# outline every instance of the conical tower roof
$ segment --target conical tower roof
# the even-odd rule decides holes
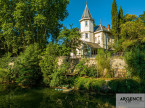
[[[86,2],[86,6],[82,16],[81,20],[85,19],[89,19],[93,20],[93,19],[87,5],[87,4]]]

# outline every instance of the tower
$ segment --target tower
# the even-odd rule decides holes
[[[86,2],[86,6],[81,19],[79,22],[80,22],[81,30],[81,40],[84,41],[90,42],[94,42],[93,34],[94,30],[94,20],[91,15],[87,5],[87,4]]]

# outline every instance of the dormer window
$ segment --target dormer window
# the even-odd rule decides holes
[[[88,33],[85,33],[85,38],[88,38]]]
[[[88,26],[88,21],[85,21],[85,26]]]

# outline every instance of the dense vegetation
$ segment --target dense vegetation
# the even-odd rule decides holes
[[[124,52],[124,58],[128,66],[127,71],[128,76],[125,78],[132,78],[130,79],[124,79],[112,80],[106,83],[105,79],[95,80],[98,78],[113,78],[110,62],[111,56],[111,52],[102,50],[98,50],[96,58],[97,65],[91,66],[87,65],[87,59],[83,59],[79,60],[78,64],[72,68],[72,61],[70,57],[70,52],[76,53],[76,49],[80,44],[79,38],[81,36],[78,28],[73,28],[71,25],[70,29],[64,27],[62,30],[60,30],[62,26],[60,22],[64,20],[68,13],[67,12],[66,7],[69,1],[65,0],[52,1],[50,0],[38,0],[38,2],[34,2],[33,0],[21,1],[16,0],[14,3],[10,0],[6,1],[2,1],[0,5],[0,13],[5,15],[4,17],[0,16],[0,80],[0,84],[4,85],[5,89],[12,85],[16,87],[20,86],[21,87],[27,88],[39,86],[56,87],[64,85],[68,85],[68,87],[75,87],[78,89],[83,89],[100,92],[102,90],[114,93],[115,92],[144,92],[145,78],[145,36],[145,13],[139,16],[127,14],[123,16],[123,9],[120,7],[119,13],[117,9],[116,0],[113,0],[111,15],[112,15],[112,27],[111,31],[115,38],[114,47],[114,52]],[[58,65],[58,58],[61,56],[65,56],[65,60],[63,61],[62,65]],[[75,70],[74,76],[69,76],[71,70]],[[48,38],[52,40],[52,42],[47,42]]]
[[[24,0],[1,0],[0,5],[0,51],[2,54],[6,52],[10,52],[14,54],[14,55],[18,55],[19,53],[20,52],[25,50],[27,46],[31,44],[38,43],[43,49],[48,42],[47,40],[51,37],[51,38],[54,42],[57,38],[59,34],[59,32],[62,26],[61,21],[62,21],[67,17],[68,13],[66,9],[67,5],[70,2],[67,0]]]

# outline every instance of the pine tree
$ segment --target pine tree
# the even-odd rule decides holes
[[[118,34],[119,36],[118,29],[118,12],[117,7],[116,0],[113,0],[112,8],[111,12],[112,20],[112,26],[111,31],[113,36],[114,36],[116,42],[118,39]]]

